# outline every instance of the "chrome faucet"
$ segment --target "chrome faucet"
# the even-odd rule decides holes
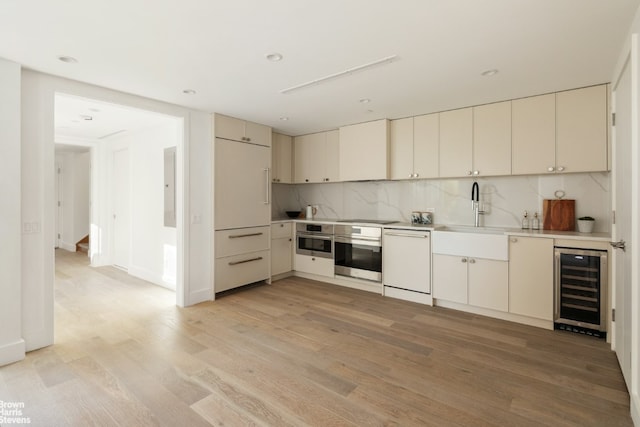
[[[479,228],[480,224],[479,216],[485,214],[485,211],[480,209],[479,196],[480,195],[479,190],[479,186],[477,182],[474,182],[472,186],[471,198],[472,202],[472,209],[474,212],[474,226]]]

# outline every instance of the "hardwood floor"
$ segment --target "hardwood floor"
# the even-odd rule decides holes
[[[628,394],[615,357],[603,340],[562,332],[552,332],[440,308],[434,308],[295,277],[227,295],[213,302],[185,309],[175,308],[175,294],[110,268],[88,268],[86,256],[58,250],[56,254],[55,315],[56,345],[28,354],[24,361],[0,368],[0,401],[25,403],[23,414],[35,426],[208,426],[266,425],[271,426],[395,426],[631,426]]]

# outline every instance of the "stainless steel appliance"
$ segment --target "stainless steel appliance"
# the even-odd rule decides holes
[[[333,243],[334,225],[320,224],[296,223],[296,254],[305,255],[333,259]]]
[[[335,225],[335,274],[338,275],[368,280],[376,282],[382,282],[382,229],[378,227],[347,225]]]
[[[605,307],[608,271],[607,273],[607,252],[603,251],[561,247],[555,247],[555,295],[554,320],[557,329],[566,329],[589,334],[602,336],[606,334],[606,318]]]

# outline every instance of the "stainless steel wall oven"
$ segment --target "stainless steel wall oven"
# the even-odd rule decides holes
[[[320,224],[296,223],[296,254],[305,255],[333,259],[333,241],[334,225]]]
[[[382,229],[379,227],[375,227],[344,225],[335,225],[335,274],[338,275],[362,279],[378,282],[382,282]]]

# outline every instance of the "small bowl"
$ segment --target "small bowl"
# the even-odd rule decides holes
[[[302,211],[286,211],[287,216],[290,218],[296,218],[300,216],[301,212]]]

